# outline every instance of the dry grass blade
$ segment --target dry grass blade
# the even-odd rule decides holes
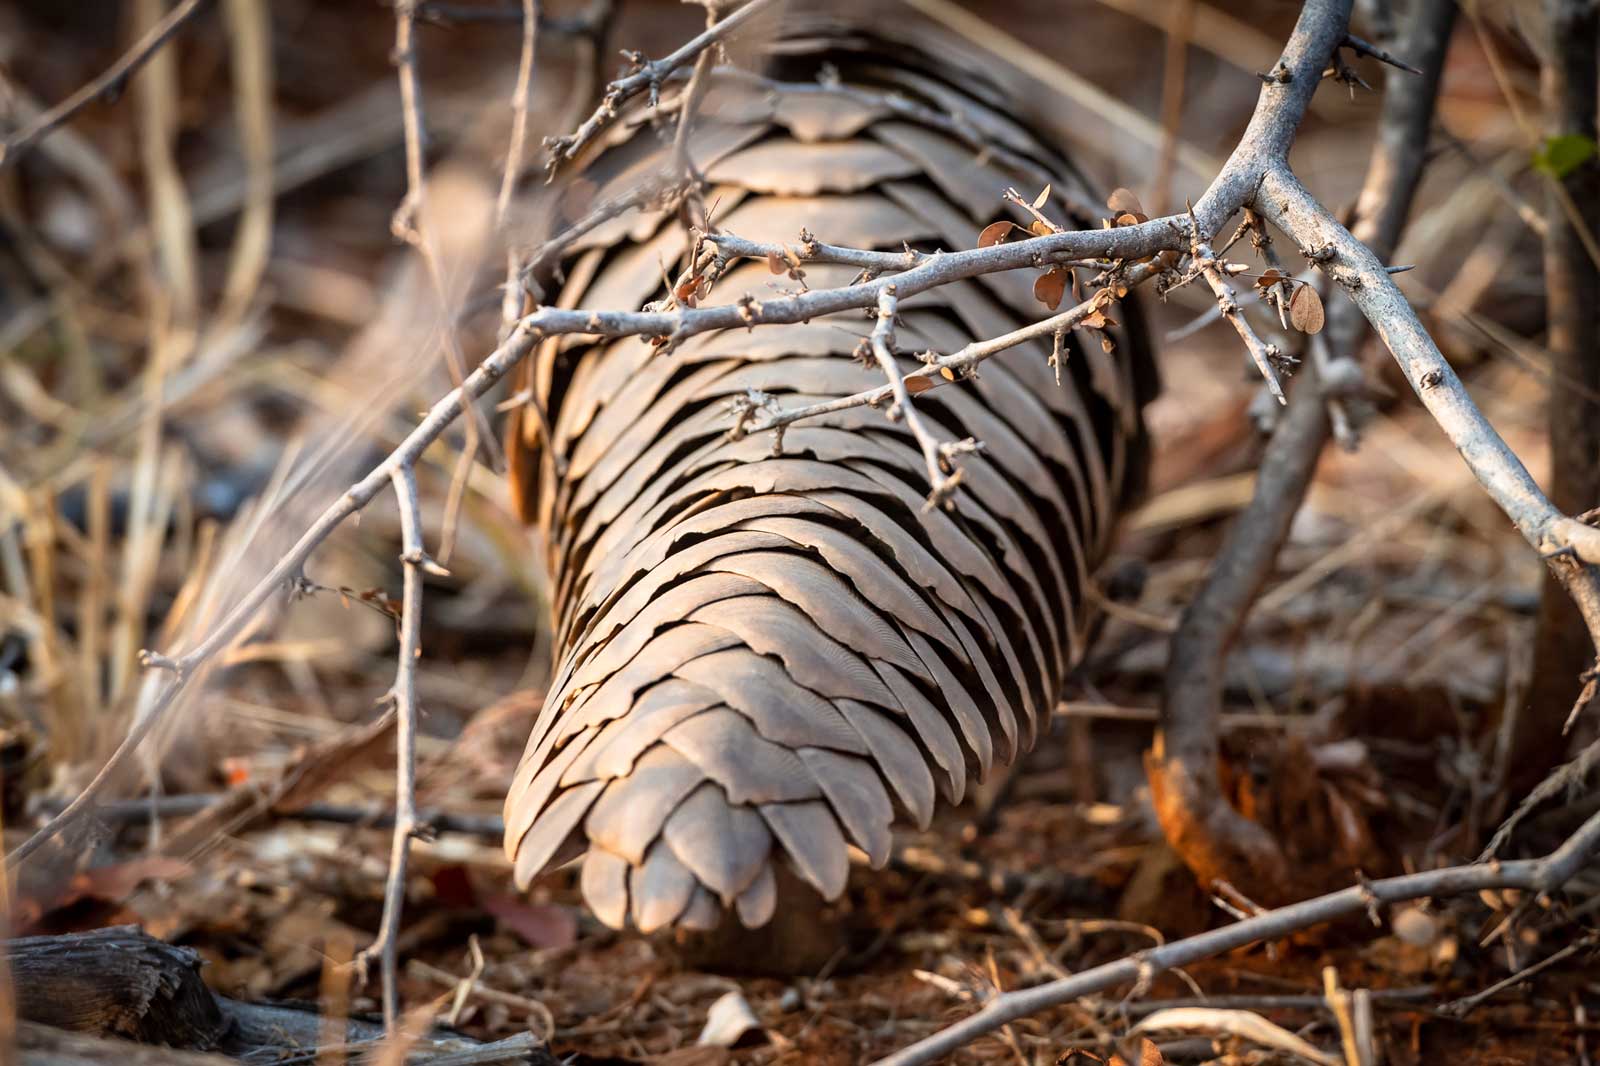
[[[225,0],[234,90],[234,110],[239,126],[246,171],[244,204],[223,287],[220,321],[225,324],[242,317],[255,295],[270,256],[274,207],[274,142],[271,22],[267,0]]]
[[[533,86],[539,23],[541,16],[539,0],[522,0],[522,26],[521,47],[516,84],[510,105],[512,116],[512,131],[499,194],[496,205],[496,218],[501,221],[505,219],[522,165],[527,134],[529,104]]]
[[[1172,1032],[1224,1034],[1291,1054],[1321,1066],[1347,1066],[1341,1057],[1322,1051],[1299,1037],[1253,1012],[1241,1010],[1223,1010],[1200,1007],[1187,1008],[1173,1008],[1156,1012],[1141,1020],[1133,1029],[1134,1033]]]
[[[174,152],[179,120],[177,66],[170,50],[160,50],[151,56],[145,75],[134,83],[139,123],[139,143],[141,162],[148,189],[156,250],[166,288],[163,296],[171,305],[163,309],[170,318],[170,335],[155,334],[159,342],[172,345],[168,350],[152,353],[174,371],[188,356],[198,325],[200,293],[198,257],[192,212]],[[159,0],[136,0],[130,11],[136,25],[160,26],[166,6]]]

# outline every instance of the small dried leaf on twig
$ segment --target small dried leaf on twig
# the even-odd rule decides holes
[[[1067,272],[1055,269],[1043,273],[1036,278],[1033,288],[1033,296],[1052,311],[1057,310],[1062,302],[1067,286]]]
[[[1325,322],[1324,308],[1320,297],[1311,285],[1299,285],[1290,300],[1290,318],[1293,326],[1304,333],[1313,334],[1320,332]]]
[[[1276,269],[1269,269],[1264,272],[1255,280],[1254,284],[1256,288],[1266,289],[1284,280],[1285,276],[1282,272]]]
[[[1047,183],[1043,189],[1033,202],[1031,206],[1035,210],[1042,209],[1044,205],[1048,202],[1052,189],[1052,185]]]
[[[1035,219],[1030,223],[1028,229],[1033,235],[1042,237],[1050,235],[1057,231],[1045,221]]]
[[[1012,230],[1017,228],[1014,223],[1007,220],[1003,220],[992,223],[981,231],[978,240],[978,247],[983,248],[1003,243],[1010,237]]]
[[[771,274],[776,275],[785,273],[787,268],[782,259],[774,252],[769,252],[766,257],[767,266]]]

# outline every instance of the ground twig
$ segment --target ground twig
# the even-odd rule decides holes
[[[1364,913],[1373,902],[1391,904],[1429,897],[1469,894],[1487,889],[1518,888],[1544,896],[1555,892],[1591,859],[1600,847],[1600,817],[1597,813],[1559,847],[1543,858],[1495,864],[1471,864],[1372,881],[1268,912],[1225,927],[1159,946],[1047,984],[998,996],[973,1015],[879,1061],[874,1066],[923,1066],[1010,1022],[1115,987],[1147,980],[1167,970],[1343,917]]]

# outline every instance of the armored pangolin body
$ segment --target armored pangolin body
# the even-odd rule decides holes
[[[521,886],[552,865],[581,857],[581,892],[597,917],[612,927],[711,929],[731,910],[752,929],[773,916],[779,862],[831,899],[845,888],[852,844],[876,865],[886,862],[897,817],[926,827],[939,797],[959,803],[971,780],[1030,747],[1084,646],[1088,578],[1144,468],[1141,409],[1155,379],[1132,306],[1101,343],[1068,336],[1058,385],[1048,346],[1023,346],[985,364],[976,377],[917,396],[918,411],[944,439],[978,438],[985,450],[959,458],[964,474],[947,507],[928,510],[925,462],[904,423],[865,406],[790,425],[776,451],[771,433],[731,438],[731,403],[763,395],[789,408],[882,385],[882,371],[854,356],[873,323],[864,310],[807,322],[693,336],[663,354],[645,339],[550,338],[521,378],[548,415],[549,441],[530,411],[513,414],[509,434],[514,499],[545,538],[554,618],[556,673],[505,804],[506,848]],[[834,31],[787,33],[771,50],[766,74],[725,71],[711,81],[690,143],[714,227],[747,239],[798,243],[803,230],[831,243],[890,250],[966,249],[1004,211],[1003,190],[1054,188],[1050,206],[1093,201],[1069,163],[987,89],[982,73],[907,42]],[[625,213],[580,239],[565,267],[561,305],[627,310],[664,299],[691,246],[681,212],[652,204]],[[948,352],[1039,319],[1030,273],[1014,272],[945,286],[901,301],[895,330],[905,369],[920,365],[911,352]],[[600,204],[670,167],[675,93],[666,90],[658,108],[626,115],[581,165]],[[720,277],[706,302],[766,297],[802,283],[747,260]],[[855,268],[805,263],[803,283],[813,289],[851,283]]]

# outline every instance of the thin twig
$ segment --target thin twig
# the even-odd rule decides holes
[[[1422,75],[1424,71],[1405,62],[1391,53],[1352,34],[1347,34],[1341,46],[1347,48],[1359,55],[1371,58],[1413,75]]]
[[[425,127],[415,45],[416,0],[397,0],[395,7],[395,47],[393,55],[401,96],[407,189],[390,222],[394,237],[417,249],[443,314],[443,344],[446,366],[453,385],[460,386],[466,374],[465,359],[449,310],[446,282],[431,235],[423,229],[422,218],[426,195],[425,158]],[[468,411],[462,461],[457,464],[447,497],[440,555],[448,560],[452,552],[455,524],[464,495],[472,457],[478,453],[480,445],[488,450],[491,465],[499,470],[505,464],[486,417],[474,404]]]
[[[418,829],[415,805],[415,758],[417,714],[416,667],[421,653],[420,636],[423,570],[434,569],[425,553],[421,524],[421,510],[413,466],[404,463],[394,470],[391,478],[399,506],[402,536],[403,585],[400,641],[394,685],[391,692],[396,712],[397,769],[394,826],[382,917],[376,938],[355,960],[364,980],[367,965],[374,956],[380,960],[385,1028],[393,1040],[400,1024],[398,993],[397,944],[404,903],[410,841]]]
[[[1600,937],[1592,933],[1572,942],[1536,963],[1524,967],[1478,992],[1451,1001],[1438,1008],[1441,1014],[1457,1017],[1464,1017],[1482,1003],[1500,992],[1524,982],[1561,962],[1580,951],[1594,948],[1600,941]]]
[[[1000,995],[971,1016],[877,1062],[874,1066],[923,1066],[1012,1021],[1122,985],[1149,980],[1163,972],[1262,941],[1281,938],[1302,929],[1366,911],[1373,902],[1393,904],[1428,897],[1463,895],[1489,889],[1518,888],[1542,895],[1554,893],[1592,858],[1600,844],[1600,814],[1595,814],[1556,850],[1540,859],[1493,864],[1471,864],[1370,881],[1113,961],[1061,980]]]
[[[972,450],[977,445],[970,439],[952,444],[939,441],[928,428],[913,403],[894,353],[894,321],[897,310],[896,288],[892,285],[883,287],[879,297],[876,323],[870,337],[870,346],[880,368],[887,378],[894,402],[887,415],[892,420],[904,420],[923,454],[929,486],[926,508],[938,507],[946,503],[960,483],[963,471],[952,463],[953,471],[947,476],[943,468],[955,453]]]
[[[1508,842],[1517,826],[1538,806],[1580,784],[1600,762],[1600,738],[1589,743],[1569,761],[1557,767],[1534,787],[1497,829],[1477,860],[1488,861],[1494,858],[1502,847]]]
[[[14,134],[0,142],[0,168],[15,162],[40,140],[96,99],[117,96],[128,79],[205,6],[208,0],[182,0],[146,32],[144,36],[106,70],[60,103],[37,116]]]
[[[903,375],[908,387],[915,386],[920,393],[960,380],[989,358],[1020,345],[1060,334],[1079,326],[1095,312],[1104,310],[1114,299],[1108,287],[1086,300],[1063,312],[990,339],[972,342],[952,353],[926,360],[923,366]],[[794,408],[773,407],[760,417],[750,417],[730,431],[731,439],[739,439],[748,434],[779,430],[797,422],[861,406],[876,406],[894,398],[893,385],[886,384],[847,396]],[[1161,267],[1154,261],[1135,265],[1122,274],[1121,283],[1131,289],[1158,275]]]
[[[711,47],[723,41],[761,10],[772,5],[777,0],[750,0],[743,7],[713,25],[677,50],[660,60],[646,61],[636,53],[629,56],[634,68],[630,73],[610,83],[600,103],[589,117],[570,135],[548,138],[544,142],[551,153],[549,169],[551,177],[562,161],[570,161],[620,113],[620,107],[648,89],[653,106],[666,78]]]
[[[1278,376],[1277,363],[1283,357],[1276,346],[1264,343],[1242,312],[1235,293],[1225,276],[1223,265],[1216,257],[1209,244],[1200,238],[1198,228],[1195,228],[1191,248],[1193,266],[1206,280],[1215,295],[1221,314],[1236,330],[1273,396],[1280,405],[1288,403]]]

